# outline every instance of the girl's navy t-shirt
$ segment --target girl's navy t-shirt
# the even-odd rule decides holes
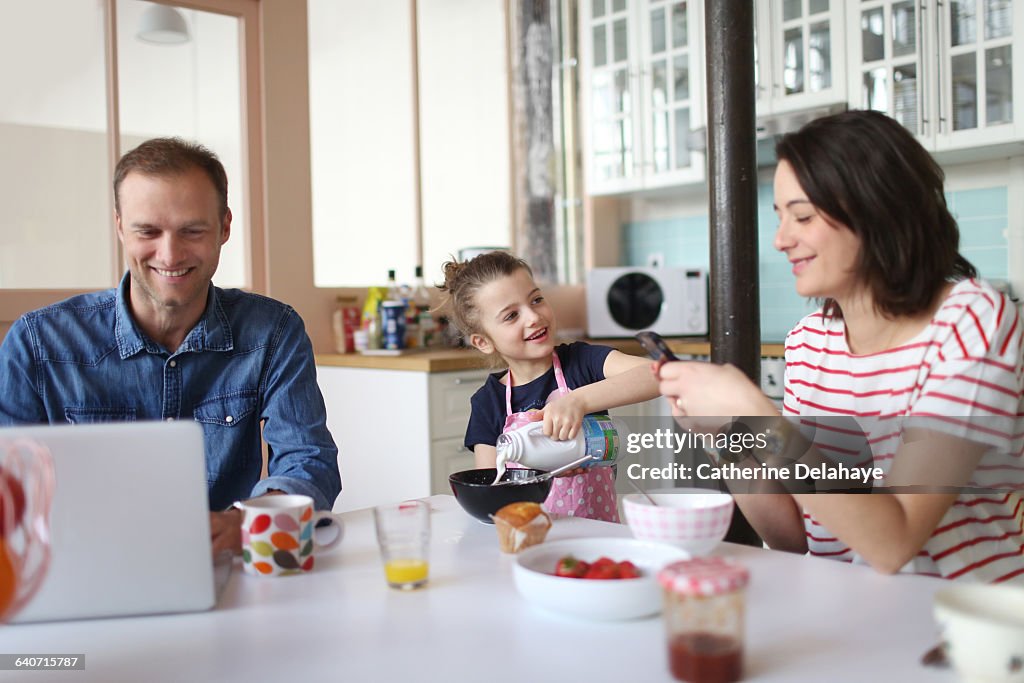
[[[478,444],[494,446],[506,420],[505,387],[500,380],[508,372],[504,370],[490,375],[483,386],[471,397],[471,412],[464,442],[467,449],[472,450]],[[613,350],[609,347],[591,345],[584,342],[575,342],[555,347],[568,389],[575,389],[605,379],[603,368],[608,354]],[[558,389],[553,366],[543,375],[524,385],[512,386],[512,412],[522,412],[543,408],[549,396]],[[605,414],[605,410],[596,414]]]

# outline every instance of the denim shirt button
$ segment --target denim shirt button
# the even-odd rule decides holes
[[[172,367],[172,368],[176,367],[176,360],[170,360],[169,363],[170,367]]]
[[[172,422],[176,419],[173,417],[167,417],[166,420],[168,422]]]
[[[234,422],[233,421],[233,416],[229,415],[225,417],[225,421],[228,423]]]

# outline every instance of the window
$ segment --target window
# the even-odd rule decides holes
[[[0,88],[19,97],[0,98],[0,197],[6,212],[0,227],[0,335],[23,312],[82,291],[114,286],[124,271],[112,219],[111,176],[120,153],[149,137],[175,135],[197,140],[217,152],[229,172],[229,201],[235,218],[231,240],[225,246],[216,284],[261,289],[266,275],[251,264],[262,262],[261,175],[249,170],[259,166],[258,0],[190,0],[189,9],[173,8],[190,31],[187,43],[156,45],[141,42],[136,36],[143,13],[159,4],[137,0],[0,0],[0,57],[8,67],[0,71]]]

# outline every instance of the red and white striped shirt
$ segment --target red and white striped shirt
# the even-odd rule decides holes
[[[1024,426],[1024,364],[1022,357],[1022,329],[1024,322],[1013,302],[984,282],[966,279],[956,284],[925,330],[906,343],[892,349],[868,355],[854,355],[848,348],[843,320],[825,319],[820,310],[804,318],[786,338],[785,415],[829,418],[822,421],[800,420],[816,424],[813,439],[823,454],[845,459],[846,464],[873,465],[888,472],[901,441],[902,428],[922,425],[991,447],[974,472],[972,484],[993,489],[991,494],[960,494],[920,552],[902,571],[987,582],[1011,581],[1024,584]],[[806,512],[803,516],[810,554],[855,562],[864,561]],[[841,416],[867,425],[869,449],[858,455],[842,448],[850,442],[837,425]]]

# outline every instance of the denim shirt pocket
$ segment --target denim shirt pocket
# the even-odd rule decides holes
[[[64,412],[66,420],[72,424],[84,424],[106,422],[132,422],[136,420],[136,409],[132,407],[106,407],[98,408],[78,406],[66,406]]]
[[[203,427],[207,461],[208,480],[211,484],[227,475],[245,469],[246,462],[250,449],[246,442],[251,429],[250,423],[257,408],[258,391],[244,391],[211,397],[196,405],[194,409],[194,419]],[[259,452],[257,440],[256,452]]]

